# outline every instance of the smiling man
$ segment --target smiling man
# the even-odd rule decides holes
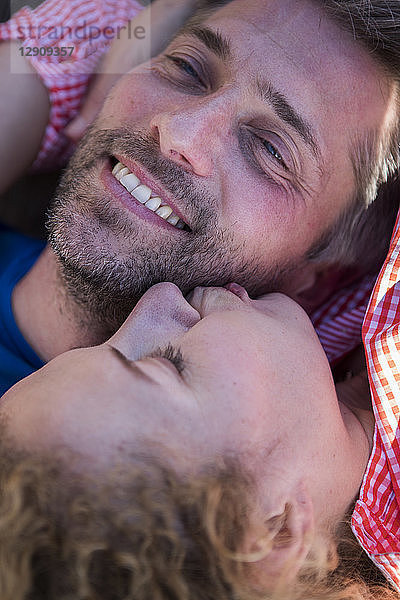
[[[255,294],[278,289],[295,296],[314,285],[318,268],[340,259],[333,242],[327,243],[321,264],[308,258],[336,226],[344,213],[354,215],[374,198],[378,184],[386,178],[398,159],[397,111],[399,64],[395,63],[396,29],[379,32],[379,19],[364,34],[361,20],[352,20],[351,10],[358,11],[356,2],[318,2],[310,0],[234,0],[222,7],[194,18],[158,57],[121,78],[107,99],[97,121],[83,139],[64,176],[50,217],[50,244],[12,290],[12,305],[17,327],[39,358],[46,361],[69,348],[103,342],[122,322],[146,289],[158,281],[173,281],[185,292],[198,285],[218,285],[235,280]],[[370,2],[370,18],[384,15],[384,24],[394,18],[388,3]]]

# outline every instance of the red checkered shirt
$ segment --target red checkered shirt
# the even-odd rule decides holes
[[[49,120],[38,156],[32,166],[32,170],[52,170],[64,166],[74,149],[73,145],[63,134],[64,127],[79,113],[90,78],[103,54],[111,44],[113,34],[117,35],[119,30],[143,8],[136,0],[48,0],[34,10],[26,7],[17,12],[10,21],[0,25],[0,40],[19,40],[24,48],[33,47],[56,48],[74,47],[73,54],[65,56],[26,56],[48,89],[50,101],[50,111]]]
[[[400,466],[399,402],[400,398],[400,340],[399,335],[400,313],[400,238],[398,221],[388,258],[377,282],[364,324],[363,333],[367,353],[369,373],[375,411],[376,427],[373,450],[353,516],[353,531],[362,546],[391,582],[400,589],[400,519],[398,503],[400,496],[398,477]],[[101,37],[95,41],[79,36],[72,41],[76,49],[72,58],[34,57],[28,58],[48,89],[51,103],[50,118],[39,154],[33,166],[38,171],[64,165],[73,148],[63,134],[63,128],[79,111],[93,69],[111,41]],[[7,23],[0,26],[0,40],[20,39],[22,31],[28,33],[30,24],[37,33],[43,23],[59,28],[69,26],[76,32],[77,23],[86,22],[88,27],[93,24],[104,30],[111,23],[114,28],[121,26],[142,8],[135,0],[48,0],[35,10],[22,9]],[[360,282],[340,291],[312,315],[314,325],[331,363],[335,362],[358,345],[361,338],[361,327],[375,279],[368,276]],[[41,37],[40,46],[71,45],[71,38],[53,40],[50,31]],[[36,39],[26,34],[21,44],[26,47],[35,45]]]
[[[375,286],[363,325],[362,332],[367,358],[368,370],[376,423],[373,448],[360,493],[352,518],[353,530],[359,542],[373,561],[400,592],[400,402],[400,212],[395,227],[388,255]]]

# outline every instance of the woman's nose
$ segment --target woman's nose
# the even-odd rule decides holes
[[[200,320],[199,313],[186,301],[178,287],[171,283],[167,282],[154,285],[143,295],[126,321],[108,342],[131,360],[137,360],[153,352],[159,348],[166,347],[169,343],[174,344],[184,334]]]

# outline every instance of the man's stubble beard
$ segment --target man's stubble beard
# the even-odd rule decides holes
[[[185,293],[199,285],[223,285],[233,280],[245,286],[251,294],[277,290],[287,272],[286,265],[266,267],[259,258],[245,261],[246,251],[244,245],[236,245],[232,233],[219,228],[216,221],[218,200],[194,185],[191,176],[176,165],[160,156],[156,141],[141,133],[118,130],[97,131],[93,127],[84,137],[63,176],[48,218],[49,243],[58,261],[61,284],[79,313],[79,324],[95,330],[104,338],[112,334],[121,325],[145,291],[157,282],[172,281]],[[170,238],[177,242],[162,239],[161,230],[155,226],[151,240],[146,234],[149,228],[127,217],[117,200],[102,197],[98,186],[100,161],[115,154],[123,154],[129,156],[147,169],[169,192],[183,212],[190,217],[191,233],[183,232]]]

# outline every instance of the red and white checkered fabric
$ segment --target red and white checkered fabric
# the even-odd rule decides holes
[[[117,35],[118,27],[122,27],[143,8],[136,0],[48,0],[34,10],[26,7],[17,12],[10,21],[0,25],[0,40],[19,40],[22,47],[75,47],[72,56],[34,56],[26,57],[40,76],[49,92],[50,102],[50,116],[39,153],[32,167],[33,170],[50,170],[64,166],[74,147],[63,134],[63,130],[79,111],[91,76],[98,62],[111,43],[113,31]]]
[[[360,543],[373,561],[400,592],[400,422],[400,213],[399,213],[392,238],[389,253],[376,283],[363,325],[362,332],[367,358],[368,370],[376,423],[373,449],[352,520],[353,530]]]

